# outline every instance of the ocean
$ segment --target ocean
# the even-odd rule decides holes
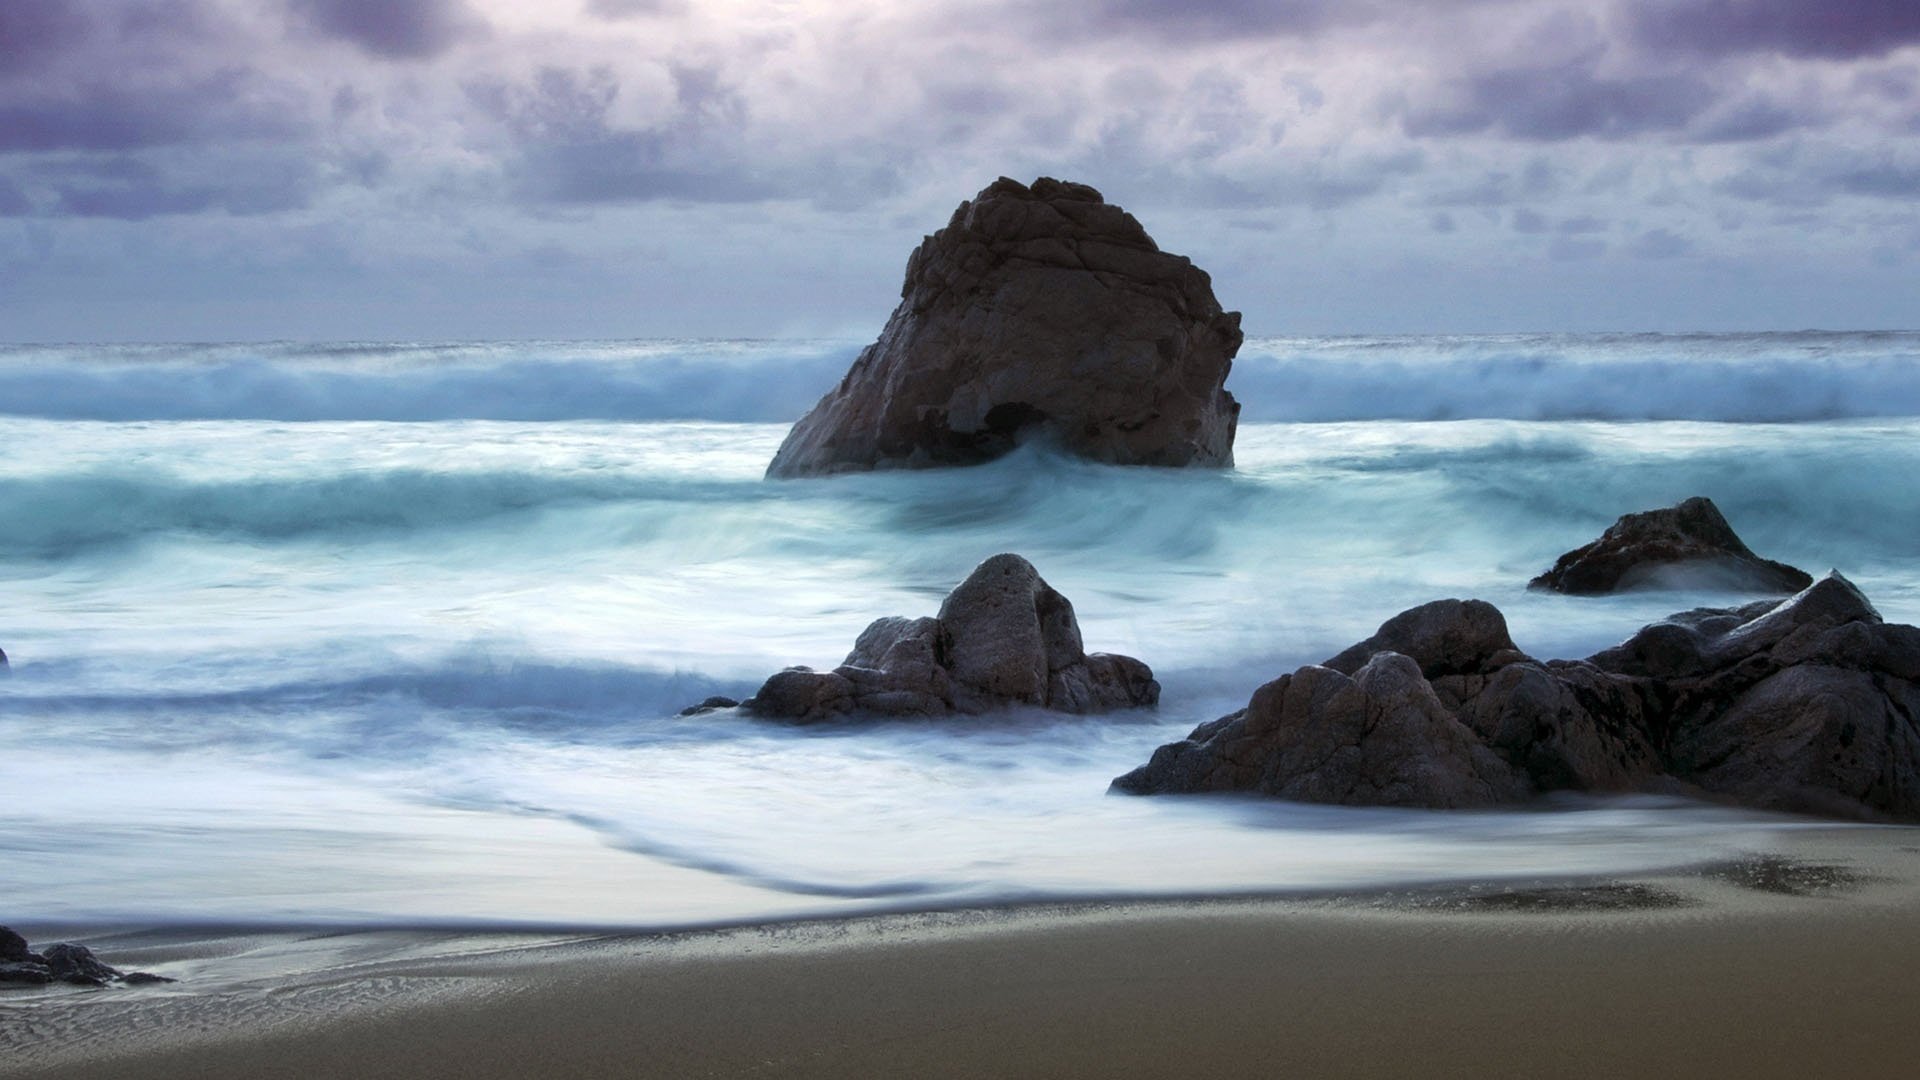
[[[859,342],[709,341],[0,346],[0,644],[13,662],[0,702],[0,921],[686,926],[1051,899],[1281,893],[1640,870],[1758,849],[1802,820],[1653,797],[1573,798],[1487,813],[1335,808],[1246,799],[1108,797],[1107,782],[1280,674],[1332,655],[1402,609],[1439,597],[1482,597],[1503,609],[1519,646],[1538,657],[1586,656],[1669,611],[1752,598],[1677,589],[1597,599],[1527,593],[1526,581],[1623,514],[1706,494],[1762,556],[1850,576],[1890,620],[1920,623],[1920,333],[1253,338],[1227,384],[1245,404],[1231,472],[1094,466],[1030,447],[981,467],[767,482],[761,473],[791,422],[842,375]],[[790,729],[725,714],[676,716],[711,693],[743,697],[780,666],[832,667],[873,617],[929,614],[974,564],[1002,550],[1022,553],[1076,606],[1089,648],[1143,658],[1165,687],[1159,709],[1097,718],[1032,713]]]

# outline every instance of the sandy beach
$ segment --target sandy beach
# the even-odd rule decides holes
[[[888,916],[671,934],[451,930],[100,928],[78,935],[111,961],[178,977],[174,986],[138,989],[9,991],[0,1001],[0,1074],[7,1077],[1046,1076],[1910,1076],[1920,1046],[1911,973],[1920,965],[1920,832],[1877,827],[1787,833],[1769,853],[1680,873],[1602,881],[1481,884],[1361,895],[1065,905]]]

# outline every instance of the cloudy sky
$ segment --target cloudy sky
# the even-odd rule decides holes
[[[1164,247],[1194,256],[1253,334],[1570,329],[1894,328],[1920,326],[1920,2],[1912,0],[188,0],[0,0],[0,340],[110,340],[871,335],[894,303],[907,251],[961,200],[999,175],[1081,179],[1135,212]]]

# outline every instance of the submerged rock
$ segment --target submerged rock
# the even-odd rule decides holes
[[[1784,601],[1678,613],[1583,661],[1537,661],[1513,648],[1497,609],[1476,601],[1441,601],[1403,612],[1372,638],[1319,666],[1308,666],[1258,689],[1245,710],[1199,726],[1186,740],[1160,747],[1148,763],[1114,781],[1114,790],[1138,794],[1210,791],[1251,791],[1310,801],[1450,808],[1512,801],[1545,791],[1692,791],[1753,807],[1863,819],[1920,820],[1920,628],[1886,623],[1851,583],[1835,573]]]
[[[1552,568],[1531,581],[1528,587],[1581,595],[1589,595],[1671,585],[1729,590],[1792,593],[1812,584],[1812,576],[1790,565],[1759,558],[1736,534],[1710,499],[1695,496],[1673,507],[1623,515],[1595,541],[1560,556]]]
[[[1230,466],[1239,406],[1223,385],[1242,340],[1239,313],[1222,311],[1206,273],[1181,256],[1162,252],[1134,218],[1086,185],[1041,178],[1030,187],[1003,177],[957,208],[947,226],[925,239],[909,258],[900,302],[877,341],[860,354],[843,380],[793,427],[766,472],[775,478],[894,467],[923,467],[976,463],[1001,455],[1028,437],[1041,437],[1079,456],[1117,464]]]
[[[739,706],[741,702],[725,696],[715,695],[707,698],[699,703],[680,710],[678,715],[682,717],[689,717],[706,713]]]
[[[809,724],[848,715],[925,716],[981,712],[1023,703],[1078,714],[1157,704],[1159,687],[1147,665],[1130,657],[1085,652],[1071,602],[1050,587],[1023,557],[1003,553],[986,560],[946,598],[936,618],[882,617],[867,627],[841,665],[828,673],[797,666],[774,674],[740,709],[759,716]]]
[[[43,985],[55,982],[98,987],[112,984],[141,985],[174,982],[169,978],[145,972],[123,972],[101,961],[85,946],[63,943],[47,946],[41,954],[33,952],[24,938],[9,928],[0,926],[0,983]]]

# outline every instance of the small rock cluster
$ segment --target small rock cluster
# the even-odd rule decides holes
[[[946,597],[936,618],[884,618],[874,621],[858,638],[842,665],[827,673],[796,666],[774,674],[740,709],[751,715],[806,724],[857,714],[901,717],[977,713],[1015,705],[1031,705],[1071,713],[1094,713],[1157,703],[1160,689],[1147,665],[1131,657],[1085,652],[1072,604],[1044,581],[1027,559],[1005,553],[988,559]]]
[[[44,985],[57,982],[81,986],[101,987],[114,984],[137,985],[174,982],[171,978],[143,972],[123,972],[100,961],[87,947],[66,943],[50,945],[40,952],[33,952],[24,937],[7,927],[0,926],[0,984]]]

